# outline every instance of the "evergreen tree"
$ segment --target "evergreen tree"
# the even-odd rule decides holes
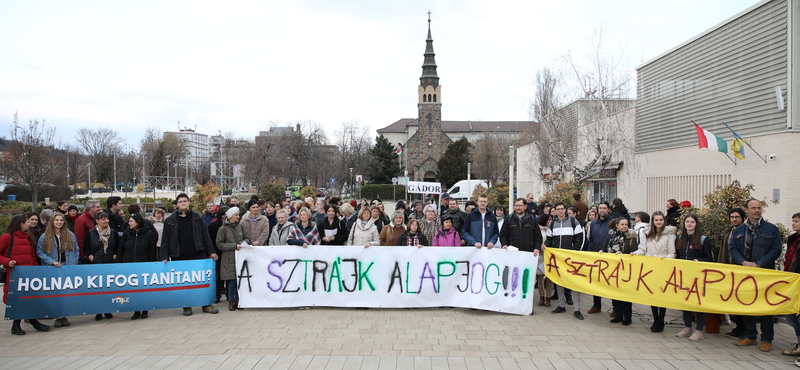
[[[376,138],[376,144],[370,149],[371,161],[371,165],[367,172],[367,176],[373,183],[382,184],[391,184],[391,179],[399,172],[399,165],[397,161],[397,156],[393,146],[382,134]]]
[[[472,144],[464,137],[450,144],[443,155],[438,164],[438,168],[437,177],[442,184],[443,189],[452,185],[458,181],[466,179],[467,175],[467,164],[471,159]]]

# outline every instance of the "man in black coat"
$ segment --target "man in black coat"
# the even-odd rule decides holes
[[[106,202],[107,208],[102,210],[109,215],[109,226],[116,232],[118,236],[122,236],[123,232],[127,229],[127,224],[119,214],[119,212],[122,208],[121,198],[117,196],[112,196],[107,198]]]
[[[166,263],[169,258],[173,260],[187,260],[211,258],[216,262],[219,258],[214,247],[202,216],[190,209],[189,197],[184,192],[176,197],[177,210],[170,215],[165,221],[160,252],[160,258]],[[215,314],[219,312],[212,304],[202,307],[203,312]],[[186,307],[182,313],[186,316],[192,315],[192,307]]]

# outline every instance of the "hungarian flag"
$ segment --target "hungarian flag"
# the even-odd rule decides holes
[[[699,148],[706,148],[724,153],[728,153],[728,147],[727,142],[719,137],[714,135],[710,132],[700,127],[695,123],[694,123],[698,136]]]
[[[402,146],[398,147],[398,148],[396,152],[397,155],[400,156],[402,155]]]

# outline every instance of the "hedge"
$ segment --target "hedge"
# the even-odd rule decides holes
[[[70,199],[72,195],[72,191],[69,187],[62,185],[48,186],[39,186],[37,200],[42,203],[47,197],[53,202],[64,199]],[[6,186],[2,193],[3,195],[3,199],[7,199],[7,195],[16,195],[16,201],[23,201],[32,202],[32,193],[28,188],[18,185],[12,185],[14,184]]]
[[[379,198],[383,201],[389,200],[404,199],[406,195],[405,193],[406,189],[404,185],[380,184],[368,184],[361,187],[360,192],[361,193],[360,197],[370,200],[375,198]],[[354,193],[352,198],[358,197],[358,193]]]

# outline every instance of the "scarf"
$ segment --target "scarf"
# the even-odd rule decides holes
[[[417,233],[409,233],[407,239],[407,246],[418,246],[419,244],[419,237]]]
[[[786,251],[784,265],[784,271],[793,271],[797,263],[796,255],[798,247],[800,244],[800,237],[798,237]]]
[[[611,232],[608,241],[608,253],[622,252],[624,247],[625,232],[616,229]]]
[[[744,226],[746,227],[745,238],[744,259],[747,261],[752,261],[752,252],[754,239],[758,239],[758,226],[761,220],[760,219],[754,224],[750,223],[749,218]]]
[[[103,243],[103,250],[105,254],[107,251],[109,238],[111,234],[111,230],[110,226],[103,230],[102,230],[99,226],[95,228],[97,229],[100,241]]]

